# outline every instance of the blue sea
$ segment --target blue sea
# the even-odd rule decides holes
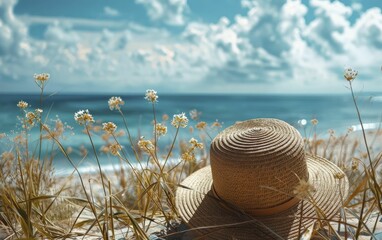
[[[337,134],[345,133],[349,127],[359,131],[359,124],[353,101],[350,94],[336,95],[159,95],[159,102],[155,105],[156,115],[160,121],[162,114],[168,114],[171,121],[172,115],[184,112],[189,116],[189,112],[195,108],[200,113],[199,120],[211,123],[217,120],[225,127],[229,126],[235,122],[255,118],[276,118],[284,120],[297,128],[303,134],[304,128],[299,125],[299,120],[306,119],[305,132],[309,132],[311,128],[310,120],[314,118],[319,121],[315,132],[325,138],[329,129],[335,130]],[[78,125],[74,120],[74,113],[79,110],[88,109],[97,122],[114,121],[120,129],[124,129],[122,119],[117,111],[111,111],[108,107],[108,99],[113,95],[101,95],[79,94],[73,95],[63,94],[45,95],[42,108],[40,104],[40,96],[27,94],[1,94],[0,99],[0,133],[6,133],[9,139],[16,135],[22,129],[16,116],[21,116],[22,112],[16,106],[19,100],[24,100],[31,105],[30,109],[40,108],[44,110],[43,116],[48,122],[58,117],[65,123],[73,128],[72,134],[66,134],[66,138],[60,142],[66,147],[71,146],[76,151],[82,145],[91,152],[91,147],[88,136],[82,133],[83,127]],[[152,135],[152,128],[153,112],[152,105],[145,100],[143,95],[119,96],[126,102],[122,109],[126,117],[130,131],[135,139],[145,135],[149,140]],[[382,94],[367,94],[363,93],[357,97],[362,117],[366,127],[370,129],[378,127],[381,121],[382,107]],[[67,160],[59,154],[53,161],[57,172],[67,172],[73,170]],[[94,164],[94,158],[90,153],[87,159],[83,160],[80,166],[84,169],[90,169]],[[190,133],[189,129],[181,129],[180,139],[188,139],[192,136],[198,138],[198,132]],[[169,132],[167,138],[163,137],[159,140],[164,144],[170,144],[174,131],[168,121]],[[6,138],[1,140],[0,152],[12,149],[12,145]],[[92,134],[97,150],[104,144],[99,134]],[[29,139],[32,143],[38,141],[38,126],[31,131]],[[106,168],[110,168],[112,161],[105,155],[100,154],[102,164]],[[80,162],[81,156],[74,154],[74,162]],[[199,121],[190,121],[190,126],[194,126]],[[212,137],[216,135],[218,131],[210,131]],[[127,145],[127,138],[120,140]],[[45,147],[43,151],[50,151]]]

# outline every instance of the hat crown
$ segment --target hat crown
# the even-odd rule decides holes
[[[303,139],[297,130],[287,123],[283,121],[275,119],[255,119],[237,123],[221,132],[212,142],[210,150],[211,162],[211,166],[214,190],[219,197],[248,213],[254,215],[258,215],[259,211],[270,209],[274,209],[281,205],[290,202],[293,197],[293,192],[300,179],[308,179],[308,172],[305,157]]]

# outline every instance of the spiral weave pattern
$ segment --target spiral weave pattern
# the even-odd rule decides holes
[[[247,213],[255,215],[258,210],[277,207],[293,199],[293,192],[300,179],[308,179],[308,173],[304,151],[303,141],[297,130],[285,122],[277,119],[255,119],[237,123],[226,129],[213,140],[210,151],[213,186],[218,196],[228,202],[238,207]]]

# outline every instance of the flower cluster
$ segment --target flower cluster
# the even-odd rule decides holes
[[[318,124],[318,120],[316,119],[312,119],[311,122],[312,125],[317,125]]]
[[[36,115],[40,116],[43,112],[43,110],[38,108],[36,109],[35,110]]]
[[[196,160],[195,155],[193,151],[189,152],[186,152],[181,155],[181,159],[187,162],[191,162]]]
[[[199,143],[198,140],[194,139],[196,138],[191,138],[189,142],[191,145],[192,143],[193,148],[196,148],[203,149],[204,146],[203,143]]]
[[[122,148],[120,144],[116,143],[113,144],[109,146],[109,150],[112,155],[118,155],[119,152]]]
[[[185,113],[180,113],[182,114],[176,114],[173,116],[173,120],[171,121],[171,125],[177,128],[181,127],[183,128],[187,127],[188,122],[188,118],[185,115]]]
[[[149,140],[145,140],[142,136],[141,138],[138,142],[138,144],[139,148],[147,152],[152,152],[150,151],[154,150],[154,146],[152,142]]]
[[[222,124],[217,120],[211,124],[211,127],[214,128],[221,128],[222,126]]]
[[[195,153],[195,149],[197,148],[199,149],[203,149],[204,146],[203,143],[199,143],[195,138],[191,138],[189,141],[189,142],[191,145],[192,146],[185,151],[187,152],[185,152],[181,155],[181,159],[185,161],[196,161]]]
[[[27,123],[31,126],[33,126],[34,125],[36,120],[37,120],[37,114],[36,116],[35,112],[30,112],[32,111],[28,112],[27,112],[25,116],[26,120]]]
[[[200,130],[202,130],[206,128],[207,127],[207,123],[203,121],[201,121],[197,123],[196,128]]]
[[[44,82],[48,80],[49,80],[50,76],[50,74],[46,73],[43,73],[39,74],[34,74],[34,79],[37,81]]]
[[[345,68],[344,74],[344,78],[348,81],[352,81],[353,80],[357,77],[358,73],[359,72],[351,68]]]
[[[157,123],[155,127],[154,133],[154,135],[156,130],[156,134],[159,138],[159,136],[164,136],[167,132],[167,127],[164,125],[160,123]]]
[[[116,124],[115,124],[112,122],[106,122],[108,123],[103,123],[103,130],[108,133],[111,134],[113,134],[117,128]]]
[[[41,88],[43,88],[46,83],[49,79],[50,78],[50,74],[46,73],[41,73],[39,74],[34,74],[34,78],[37,85]]]
[[[125,102],[119,97],[113,97],[115,96],[111,97],[108,101],[108,103],[110,110],[115,110],[113,109],[119,110],[121,105],[124,105]]]
[[[87,124],[93,122],[94,122],[93,116],[89,113],[90,112],[86,109],[87,110],[81,110],[75,113],[74,118],[77,123],[81,125]]]
[[[156,100],[158,99],[157,92],[155,90],[149,89],[147,91],[146,89],[145,99],[150,102],[153,103],[159,102]]]
[[[19,101],[17,105],[17,107],[21,108],[19,109],[24,109],[28,107],[28,103],[24,101]]]
[[[293,192],[296,196],[297,198],[302,199],[306,199],[310,197],[312,192],[314,192],[316,191],[313,185],[305,180],[300,180],[298,185],[295,188]]]

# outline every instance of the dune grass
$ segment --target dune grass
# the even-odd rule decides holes
[[[124,101],[118,97],[111,97],[108,103],[110,111],[115,111],[123,120],[123,126],[117,126],[112,122],[98,123],[88,110],[81,110],[74,114],[75,120],[83,129],[82,133],[87,135],[92,149],[77,148],[79,149],[66,148],[61,144],[68,127],[58,119],[53,122],[48,121],[49,110],[45,112],[43,101],[44,91],[50,76],[46,74],[39,74],[34,77],[41,94],[40,109],[31,110],[27,102],[21,101],[16,106],[20,108],[20,119],[22,128],[17,135],[8,141],[7,150],[1,153],[0,164],[0,228],[7,232],[7,239],[63,239],[70,238],[121,239],[148,239],[155,234],[165,239],[179,239],[182,234],[188,234],[195,230],[182,228],[175,204],[175,191],[182,179],[208,164],[208,155],[205,147],[221,128],[220,122],[208,123],[200,121],[197,110],[191,112],[189,120],[185,114],[175,114],[170,122],[168,115],[157,116],[156,112],[158,95],[154,90],[147,90],[145,97],[153,111],[152,125],[153,129],[151,136],[137,138],[130,133],[129,125],[123,111]],[[347,69],[345,75],[355,107],[355,115],[358,119],[362,128],[361,135],[350,130],[345,134],[339,137],[330,129],[328,137],[322,138],[315,133],[318,120],[312,119],[311,123],[304,126],[306,151],[327,158],[343,169],[350,182],[349,197],[342,197],[342,206],[337,217],[328,220],[317,208],[317,223],[302,235],[300,239],[310,239],[312,235],[317,239],[360,239],[362,235],[374,240],[376,231],[381,229],[379,218],[382,213],[382,190],[381,165],[382,151],[378,145],[381,141],[382,132],[378,129],[367,132],[363,127],[362,118],[352,86],[352,82],[356,77],[356,71]],[[63,156],[71,165],[74,171],[68,176],[62,177],[55,174],[52,162],[58,156]],[[97,172],[91,175],[82,173],[79,169],[78,162],[86,161],[90,156],[97,162]],[[103,170],[100,161],[101,153],[120,161],[120,166],[111,172]],[[192,131],[199,139],[179,139],[179,131]],[[168,128],[172,128],[173,136],[169,145],[161,145],[161,140],[166,138]],[[105,142],[101,149],[97,149],[94,144],[94,138],[101,138]],[[30,131],[38,128],[38,141],[31,141]],[[7,134],[1,134],[3,140],[7,138]],[[120,144],[125,140],[128,144]],[[75,150],[82,154],[74,154]],[[344,178],[339,174],[336,178]]]

